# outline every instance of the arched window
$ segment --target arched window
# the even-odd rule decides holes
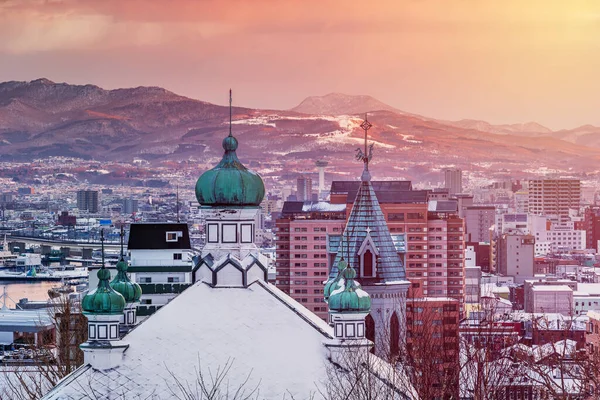
[[[399,354],[400,327],[399,320],[395,311],[394,311],[390,319],[390,360],[397,358]]]
[[[369,313],[365,319],[365,338],[373,342],[374,344],[375,340],[375,323],[373,318]],[[371,350],[371,353],[374,353],[374,345]]]
[[[373,272],[373,260],[374,258],[372,253],[370,250],[366,250],[363,256],[363,276],[366,277],[371,277],[374,275]]]

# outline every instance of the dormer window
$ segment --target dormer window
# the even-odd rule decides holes
[[[367,235],[364,240],[358,251],[357,255],[359,256],[360,268],[360,277],[368,278],[372,278],[376,277],[377,256],[379,256],[379,252],[376,247],[370,234],[370,229],[367,229]]]
[[[169,231],[167,232],[166,233],[166,242],[177,242],[179,237],[182,237],[183,235],[184,234],[180,231]]]

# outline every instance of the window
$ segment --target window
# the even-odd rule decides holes
[[[173,256],[173,260],[182,260],[182,253],[174,253]]]
[[[139,278],[139,283],[152,283],[152,278],[150,277],[143,277]]]
[[[182,237],[183,235],[181,231],[168,231],[170,232],[166,232],[166,241],[169,242],[177,242],[179,237]]]
[[[167,280],[168,283],[178,283],[179,281],[179,277],[168,277]]]
[[[404,221],[405,214],[403,213],[389,213],[388,216],[388,220],[391,221]]]

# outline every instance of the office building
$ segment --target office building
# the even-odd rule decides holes
[[[445,188],[449,189],[449,194],[454,195],[462,193],[463,189],[462,184],[462,170],[458,169],[446,169],[444,172]]]
[[[297,188],[296,201],[312,201],[313,194],[312,187],[312,179],[308,176],[304,175],[297,178]]]
[[[79,190],[77,193],[77,208],[81,211],[87,211],[90,213],[98,213],[98,191],[92,190]]]

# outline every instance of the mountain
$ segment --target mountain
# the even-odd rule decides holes
[[[572,131],[547,132],[537,124],[503,125],[501,131],[486,123],[448,123],[401,112],[368,96],[331,95],[309,98],[291,111],[263,110],[239,107],[233,107],[233,131],[240,141],[240,158],[246,163],[272,179],[292,179],[300,171],[313,171],[314,160],[323,159],[330,161],[329,171],[339,178],[350,179],[359,175],[361,164],[354,159],[354,151],[363,144],[364,134],[360,127],[364,112],[368,111],[373,127],[369,132],[369,140],[376,143],[372,171],[387,176],[392,173],[407,179],[429,179],[438,181],[441,168],[452,166],[501,175],[508,171],[523,175],[535,173],[542,167],[566,171],[592,172],[600,159],[600,149],[587,145],[598,128],[582,127]],[[221,142],[229,130],[229,108],[181,96],[158,87],[143,87],[109,90],[92,85],[72,85],[40,79],[30,82],[0,82],[0,160],[26,161],[53,156],[64,156],[101,160],[131,162],[135,157],[157,162],[170,160],[192,162],[201,170],[213,166],[222,156]]]
[[[345,115],[362,114],[373,111],[389,111],[401,114],[409,114],[388,105],[368,95],[349,95],[338,93],[331,93],[323,96],[312,96],[305,99],[297,106],[290,110],[293,111],[306,114],[321,115]]]
[[[440,122],[451,126],[469,129],[473,129],[485,132],[500,134],[514,134],[522,136],[547,136],[553,134],[552,130],[535,122],[522,123],[518,124],[506,124],[494,125],[485,121],[468,119],[465,119],[457,121],[440,121]]]

